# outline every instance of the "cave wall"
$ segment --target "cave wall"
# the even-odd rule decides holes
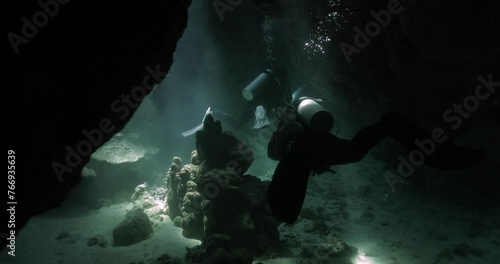
[[[426,130],[443,129],[449,140],[463,147],[482,149],[487,153],[487,161],[463,171],[449,171],[420,167],[410,179],[435,183],[422,183],[422,188],[433,189],[434,194],[448,196],[450,192],[453,200],[471,200],[481,197],[489,201],[497,200],[498,177],[500,141],[497,136],[500,132],[500,94],[495,90],[500,80],[500,49],[499,20],[494,10],[498,10],[499,4],[493,0],[474,3],[464,1],[396,0],[363,1],[359,0],[270,0],[252,0],[264,16],[287,21],[290,51],[294,64],[328,104],[332,104],[343,111],[359,114],[366,125],[377,122],[386,111],[396,111]],[[408,156],[410,151],[393,140],[387,140],[380,143],[373,152],[375,157],[388,165],[388,170],[399,167],[398,155]],[[351,120],[340,120],[340,128],[346,130],[344,124]],[[446,184],[436,183],[434,179],[445,179]],[[485,95],[482,100],[478,96],[478,89]]]
[[[290,43],[295,63],[319,91],[331,102],[344,108],[360,113],[369,123],[378,120],[381,114],[389,110],[397,110],[427,128],[443,125],[443,112],[455,103],[463,103],[464,99],[475,92],[479,76],[486,77],[490,74],[498,80],[500,75],[497,64],[500,58],[498,30],[500,22],[495,13],[498,3],[491,1],[483,1],[473,4],[466,1],[432,1],[384,0],[370,1],[348,0],[325,1],[321,0],[307,1],[298,1],[289,7],[283,17],[288,20],[290,27]],[[481,106],[458,133],[464,133],[484,116],[498,112],[498,94],[494,94],[487,100],[481,102]],[[396,4],[398,11],[390,14],[388,19],[383,15],[377,15],[388,22],[384,25],[377,21],[373,14],[388,14],[390,2]],[[323,38],[329,36],[329,41],[315,41],[322,46],[323,53],[317,52],[311,47],[316,38]],[[343,51],[342,44],[347,44],[352,50]],[[359,30],[365,34],[365,39],[359,37]],[[283,1],[271,1],[278,4]],[[335,12],[335,17],[329,16]]]
[[[11,1],[2,8],[7,14],[8,26],[4,40],[7,45],[7,76],[14,82],[6,91],[5,100],[7,104],[8,121],[16,124],[7,129],[7,148],[15,152],[15,192],[16,209],[15,230],[20,231],[31,217],[61,204],[68,193],[80,180],[80,171],[89,159],[91,153],[123,128],[145,95],[164,78],[172,63],[172,55],[187,23],[187,9],[191,2],[187,0],[116,3],[69,1]]]
[[[5,4],[4,12],[8,22],[4,40],[6,47],[6,77],[12,84],[5,85],[7,147],[16,152],[16,230],[20,230],[32,216],[59,205],[71,189],[80,180],[80,170],[89,158],[89,154],[67,160],[70,151],[85,147],[82,142],[89,141],[83,131],[92,131],[96,139],[90,148],[95,150],[123,127],[140,101],[129,97],[137,86],[143,86],[143,78],[154,73],[148,84],[160,81],[169,70],[176,44],[186,26],[188,0],[151,1],[146,3],[125,3],[115,4],[52,0],[52,10],[45,23],[38,22],[36,33],[24,29],[26,21],[32,21],[43,8],[35,1],[18,1]],[[384,110],[398,109],[426,128],[438,127],[443,121],[441,115],[445,109],[468,96],[477,84],[477,76],[498,75],[499,47],[498,33],[499,21],[495,14],[497,3],[491,0],[472,4],[463,0],[459,1],[402,0],[405,9],[397,16],[358,54],[352,54],[352,60],[349,64],[338,45],[343,41],[352,44],[356,33],[354,27],[363,27],[372,20],[371,10],[379,11],[387,7],[387,1],[334,0],[344,8],[337,10],[341,19],[324,19],[332,9],[326,0],[303,1],[299,0],[287,2],[283,0],[265,1],[253,0],[265,15],[280,19],[284,18],[288,24],[289,46],[295,64],[313,86],[326,100],[361,114],[369,121],[376,120]],[[244,78],[230,75],[233,63],[248,60],[252,68],[259,68],[263,60],[231,53],[229,27],[239,28],[229,20],[223,23],[214,19],[221,29],[213,39],[226,43],[220,55],[228,62],[221,74],[227,74],[235,84],[255,76],[250,70]],[[497,99],[492,98],[464,125],[471,128],[487,116],[499,119]],[[310,31],[319,27],[319,22],[323,22],[318,34],[330,35],[333,41],[327,41],[323,46],[325,53],[312,52],[303,45],[310,40]],[[258,40],[250,42],[242,36],[234,49],[244,51],[243,47],[260,45]],[[9,39],[10,32],[23,38],[16,51]],[[230,14],[236,16],[247,2]],[[53,163],[58,163],[59,174],[54,171]],[[467,130],[464,126],[458,133],[465,134]],[[275,4],[291,3],[277,8]],[[240,67],[251,67],[243,62]],[[101,128],[103,119],[106,132]]]

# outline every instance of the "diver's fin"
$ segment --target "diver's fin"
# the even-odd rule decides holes
[[[420,150],[422,147],[417,145],[416,141],[422,142],[424,141],[431,141],[433,142],[427,144],[433,145],[433,147],[427,145],[429,154],[425,154],[425,164],[435,168],[452,170],[457,169],[463,169],[481,162],[486,159],[486,155],[483,150],[466,148],[454,144],[450,142],[439,143],[432,141],[432,136],[430,133],[421,128],[416,124],[412,122],[395,112],[390,112],[383,115],[382,120],[390,136],[401,141],[409,151]]]
[[[299,154],[291,152],[278,163],[268,190],[268,200],[272,213],[277,220],[291,224],[293,224],[297,219],[300,213],[306,194],[308,180],[312,165],[311,164],[310,160]]]
[[[194,134],[199,130],[203,128],[203,124],[208,114],[212,114],[211,107],[208,107],[208,108],[202,120],[201,124],[197,125],[197,126],[189,130],[182,132],[182,135],[185,137],[190,136]]]
[[[182,132],[183,137],[187,137],[192,135],[196,133],[199,130],[203,128],[203,123],[202,123],[197,126],[189,130]]]
[[[456,170],[460,169],[464,169],[479,163],[486,159],[486,155],[485,151],[478,149],[472,149],[459,146],[453,144],[449,142],[445,142],[441,144],[436,144],[436,149],[433,154],[426,158],[425,163],[430,166],[442,169]]]
[[[207,109],[205,114],[204,115],[203,120],[202,118],[202,122],[203,124],[206,118],[209,114],[213,114],[213,110],[212,112],[211,107],[207,107],[209,108]]]

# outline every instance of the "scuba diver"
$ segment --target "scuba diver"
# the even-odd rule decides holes
[[[252,129],[258,130],[268,126],[272,123],[275,116],[273,112],[276,106],[292,100],[292,96],[287,76],[286,70],[281,67],[270,68],[263,71],[244,88],[241,92],[244,101],[243,106],[239,115],[235,116],[215,107],[209,107],[206,111],[200,124],[192,129],[183,132],[182,135],[186,137],[194,134],[203,127],[204,120],[209,113],[216,119],[235,128],[240,129],[254,118]]]
[[[332,166],[358,162],[374,147],[384,138],[390,137],[399,141],[409,150],[419,149],[415,140],[431,138],[429,133],[395,112],[389,112],[383,115],[380,121],[364,128],[357,132],[353,139],[349,140],[339,138],[330,133],[334,125],[333,116],[324,108],[320,105],[320,101],[314,98],[302,97],[287,105],[287,109],[280,117],[280,124],[273,134],[268,144],[268,158],[279,161],[274,173],[268,191],[268,200],[272,213],[277,220],[291,224],[296,221],[300,212],[305,198],[309,174],[320,174],[327,171],[334,172],[328,168]],[[435,144],[434,152],[425,158],[425,164],[440,169],[461,169],[478,163],[485,159],[485,153],[480,150],[463,148],[448,142]]]
[[[383,139],[390,137],[399,141],[409,150],[419,149],[415,141],[432,138],[429,133],[395,112],[390,112],[382,115],[381,120],[362,129],[350,140],[339,138],[329,132],[334,128],[335,121],[333,115],[321,105],[322,99],[307,97],[299,97],[300,88],[292,95],[284,67],[273,69],[267,69],[261,73],[242,90],[242,95],[247,102],[241,114],[238,118],[217,109],[208,108],[200,125],[183,133],[184,136],[192,135],[202,128],[206,117],[210,114],[215,118],[238,128],[249,122],[254,113],[255,119],[252,129],[257,130],[266,127],[276,128],[269,139],[267,146],[267,156],[272,159],[278,161],[268,191],[268,201],[272,213],[277,220],[291,224],[296,221],[301,210],[305,197],[310,174],[320,174],[327,171],[333,172],[330,167],[336,165],[340,165],[358,162]],[[425,158],[425,164],[440,169],[461,169],[478,163],[485,159],[485,153],[480,150],[463,148],[448,142],[435,144],[433,153]]]
[[[273,116],[273,109],[278,105],[291,100],[292,96],[287,78],[287,73],[283,67],[275,67],[277,68],[267,69],[262,72],[242,90],[242,96],[245,100],[240,115],[236,117],[219,109],[213,109],[213,115],[223,122],[227,123],[236,128],[241,128],[246,124],[254,117],[252,128],[258,130],[271,124]]]

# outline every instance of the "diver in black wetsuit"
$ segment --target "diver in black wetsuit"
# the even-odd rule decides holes
[[[409,150],[418,149],[415,140],[422,140],[430,137],[429,133],[395,112],[385,113],[379,122],[368,126],[360,130],[353,139],[349,140],[339,138],[329,133],[333,125],[333,116],[329,116],[314,99],[302,98],[300,102],[290,105],[288,113],[282,116],[280,125],[273,134],[268,144],[268,156],[272,159],[279,161],[274,173],[268,192],[268,200],[273,215],[279,220],[290,224],[295,222],[301,210],[306,193],[308,178],[311,172],[318,174],[328,171],[330,166],[352,163],[359,161],[384,138],[391,137],[398,140]],[[442,169],[461,169],[480,162],[486,158],[483,151],[463,148],[448,142],[436,144],[433,154],[425,158],[425,164]],[[313,111],[304,110],[300,108],[310,107]]]
[[[359,161],[384,138],[391,137],[398,140],[410,150],[419,149],[414,140],[430,138],[430,134],[398,114],[393,112],[383,115],[380,121],[361,129],[352,140],[348,140],[339,138],[330,133],[334,125],[333,116],[320,105],[323,100],[305,97],[293,98],[286,76],[284,68],[266,69],[242,90],[242,94],[247,102],[241,115],[237,118],[216,109],[214,111],[215,118],[236,127],[240,127],[248,122],[255,113],[254,129],[259,129],[268,125],[271,112],[281,107],[282,116],[277,116],[280,123],[268,142],[268,157],[279,162],[275,170],[268,191],[268,200],[272,213],[278,220],[288,223],[294,223],[300,213],[304,200],[310,173],[319,174],[330,170],[330,166],[352,163]],[[449,142],[436,144],[433,154],[425,158],[425,164],[442,169],[461,169],[479,162],[483,160],[485,155],[483,151],[462,148]]]

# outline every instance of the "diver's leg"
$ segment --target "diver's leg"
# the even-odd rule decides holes
[[[320,139],[324,143],[320,152],[330,165],[338,165],[356,162],[360,160],[385,137],[391,137],[398,140],[410,151],[417,150],[421,151],[423,142],[427,143],[427,149],[429,154],[425,158],[425,164],[434,167],[442,169],[462,169],[480,162],[485,159],[485,153],[481,150],[471,149],[458,146],[448,141],[443,143],[429,142],[432,138],[431,134],[405,118],[398,114],[392,112],[382,116],[382,121],[368,126],[359,131],[352,140],[348,140],[342,139],[332,136],[328,139]]]
[[[291,224],[295,222],[299,215],[306,195],[308,179],[312,166],[310,157],[306,154],[297,149],[294,149],[280,160],[275,170],[270,184],[268,188],[268,201],[273,215],[280,221]]]
[[[384,138],[387,136],[384,125],[380,122],[378,122],[362,129],[355,135],[353,139],[349,140],[338,138],[330,134],[322,136],[318,143],[322,145],[321,150],[318,151],[320,160],[323,156],[326,161],[332,165],[338,165],[352,163],[360,161],[364,156]]]

